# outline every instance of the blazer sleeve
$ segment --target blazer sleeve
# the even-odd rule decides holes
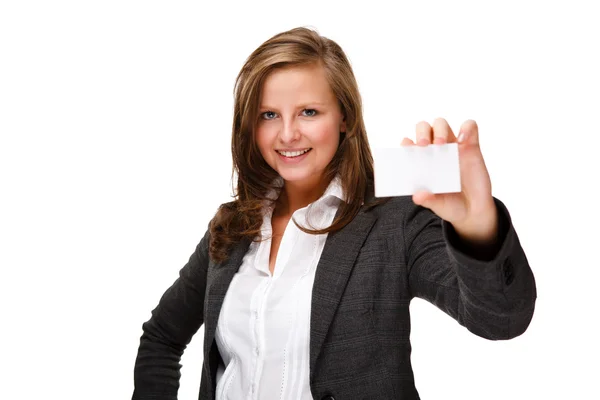
[[[204,321],[203,313],[208,264],[208,256],[209,234],[208,229],[186,264],[179,272],[179,277],[163,294],[158,304],[151,314],[151,318],[141,326],[143,330],[134,369],[134,387],[133,400],[150,399],[176,400],[179,387],[181,359],[184,350]]]
[[[494,197],[499,219],[499,240],[497,248],[485,257],[475,249],[467,249],[460,241],[452,225],[424,207],[415,206],[406,214],[404,224],[406,257],[411,295],[422,298],[434,304],[476,335],[493,340],[509,339],[520,335],[527,329],[533,316],[535,301],[537,296],[535,279],[512,223],[508,210],[500,200]]]

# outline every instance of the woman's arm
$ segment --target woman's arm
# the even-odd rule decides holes
[[[203,313],[208,263],[209,232],[207,231],[186,264],[179,272],[179,277],[173,284],[162,296],[158,305],[152,312],[151,318],[142,325],[143,330],[134,369],[134,391],[132,399],[136,400],[147,399],[176,400],[179,386],[180,372],[181,365],[180,360],[184,350],[204,321]]]
[[[416,206],[406,216],[404,228],[407,263],[409,271],[409,283],[412,295],[428,300],[447,313],[472,332],[479,336],[494,340],[515,338],[526,330],[532,318],[535,302],[537,296],[535,280],[522,247],[512,224],[509,212],[501,201],[494,198],[498,214],[498,233],[496,246],[479,249],[461,240],[450,223],[443,220],[427,208]]]

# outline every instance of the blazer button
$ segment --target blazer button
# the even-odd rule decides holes
[[[335,400],[335,398],[331,395],[327,395],[321,398],[323,399],[320,400]]]

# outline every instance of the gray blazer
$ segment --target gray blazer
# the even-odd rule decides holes
[[[461,244],[452,226],[429,210],[414,204],[409,196],[394,198],[369,210],[363,209],[345,228],[328,236],[318,265],[313,289],[310,332],[310,386],[314,399],[356,400],[361,399],[420,399],[414,384],[411,360],[409,303],[414,296],[428,300],[475,334],[492,340],[509,339],[522,334],[527,328],[533,315],[536,296],[535,280],[506,208],[500,200],[495,199],[499,214],[501,240],[497,248],[482,254]],[[228,286],[239,267],[250,242],[245,241],[236,246],[227,262],[216,266],[208,257],[209,235],[207,231],[174,283],[163,295],[149,320],[144,325],[134,371],[135,388],[132,399],[177,399],[180,374],[180,357],[199,327],[204,323],[204,357],[199,399],[215,399],[216,372],[221,358],[214,338],[217,322]]]

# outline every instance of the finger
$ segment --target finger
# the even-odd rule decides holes
[[[422,121],[416,124],[416,144],[421,145],[421,146],[430,144],[432,140],[432,129],[430,125],[426,121]]]
[[[462,144],[475,145],[479,145],[479,136],[478,127],[477,123],[473,120],[467,120],[461,125],[460,132],[458,139],[458,142]]]
[[[401,146],[408,146],[415,145],[415,143],[409,138],[405,137],[405,139],[404,137],[401,143]]]
[[[427,203],[432,200],[435,196],[434,194],[428,191],[423,190],[419,190],[413,194],[412,199],[415,204],[425,207],[427,207]]]
[[[456,137],[453,132],[448,123],[445,119],[441,118],[436,118],[433,123],[433,143],[437,144],[452,143],[456,142]]]

